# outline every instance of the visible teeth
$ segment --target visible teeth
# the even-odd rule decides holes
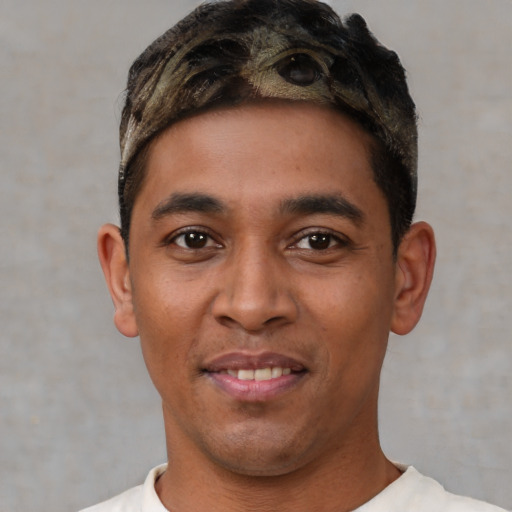
[[[254,380],[254,374],[255,374],[254,370],[250,369],[240,369],[242,370],[238,370],[238,373],[237,378],[240,380]]]
[[[271,377],[274,378],[281,377],[283,373],[283,369],[280,367],[273,367],[271,373]]]
[[[254,375],[255,380],[259,381],[263,380],[267,380],[271,379],[272,375],[272,371],[271,368],[262,368],[264,369],[259,369],[255,370]]]
[[[227,373],[232,377],[236,378],[240,380],[251,380],[262,381],[277,378],[291,374],[291,368],[273,367],[267,367],[265,368],[257,369],[255,370],[251,369],[247,369],[231,370],[233,369],[224,370],[220,373]]]

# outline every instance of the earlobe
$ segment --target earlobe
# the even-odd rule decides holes
[[[98,254],[105,278],[108,287],[115,307],[114,322],[118,330],[124,335],[128,337],[134,337],[138,335],[138,330],[134,313],[132,291],[128,264],[125,249],[125,245],[117,226],[110,224],[106,224],[100,228],[98,235]]]
[[[430,225],[424,222],[419,222],[412,225],[399,246],[396,265],[396,288],[393,315],[391,325],[391,329],[394,333],[402,335],[411,331],[420,319],[432,279],[436,254],[435,240],[433,231]]]

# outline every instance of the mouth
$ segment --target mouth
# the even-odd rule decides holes
[[[213,383],[225,393],[238,401],[255,402],[263,402],[274,398],[297,387],[308,371],[305,365],[294,359],[283,355],[268,352],[260,354],[230,353],[217,358],[206,365],[202,373],[211,379]]]
[[[292,370],[288,367],[265,367],[267,368],[249,369],[251,368],[234,370],[233,369],[223,370],[218,373],[227,374],[239,380],[247,380],[264,381],[274,379],[291,374]]]

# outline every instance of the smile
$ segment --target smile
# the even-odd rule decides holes
[[[258,354],[236,353],[229,353],[216,358],[207,364],[203,371],[213,384],[235,400],[245,402],[262,402],[274,399],[281,395],[294,389],[301,383],[308,372],[305,366],[297,360],[278,354],[266,352]]]
[[[227,374],[239,380],[249,380],[262,381],[274,379],[291,374],[291,368],[275,367],[266,367],[268,368],[253,369],[223,370],[219,373],[223,374]]]

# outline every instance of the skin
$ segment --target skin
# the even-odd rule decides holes
[[[164,505],[175,512],[194,510],[269,510],[318,511],[351,510],[370,499],[399,476],[399,471],[384,457],[378,440],[377,405],[380,373],[390,331],[405,335],[419,320],[433,272],[435,248],[432,230],[425,222],[413,225],[393,257],[389,216],[384,196],[373,180],[369,159],[370,136],[350,120],[329,109],[315,105],[269,102],[204,113],[173,125],[154,141],[149,153],[146,180],[133,206],[128,264],[118,228],[108,224],[99,231],[99,255],[116,309],[115,323],[125,336],[140,335],[142,350],[151,377],[162,399],[170,466],[155,486]],[[294,374],[282,379],[282,386],[250,384],[240,392],[230,379],[215,372],[211,364],[220,358],[259,358],[269,354],[296,363]]]

